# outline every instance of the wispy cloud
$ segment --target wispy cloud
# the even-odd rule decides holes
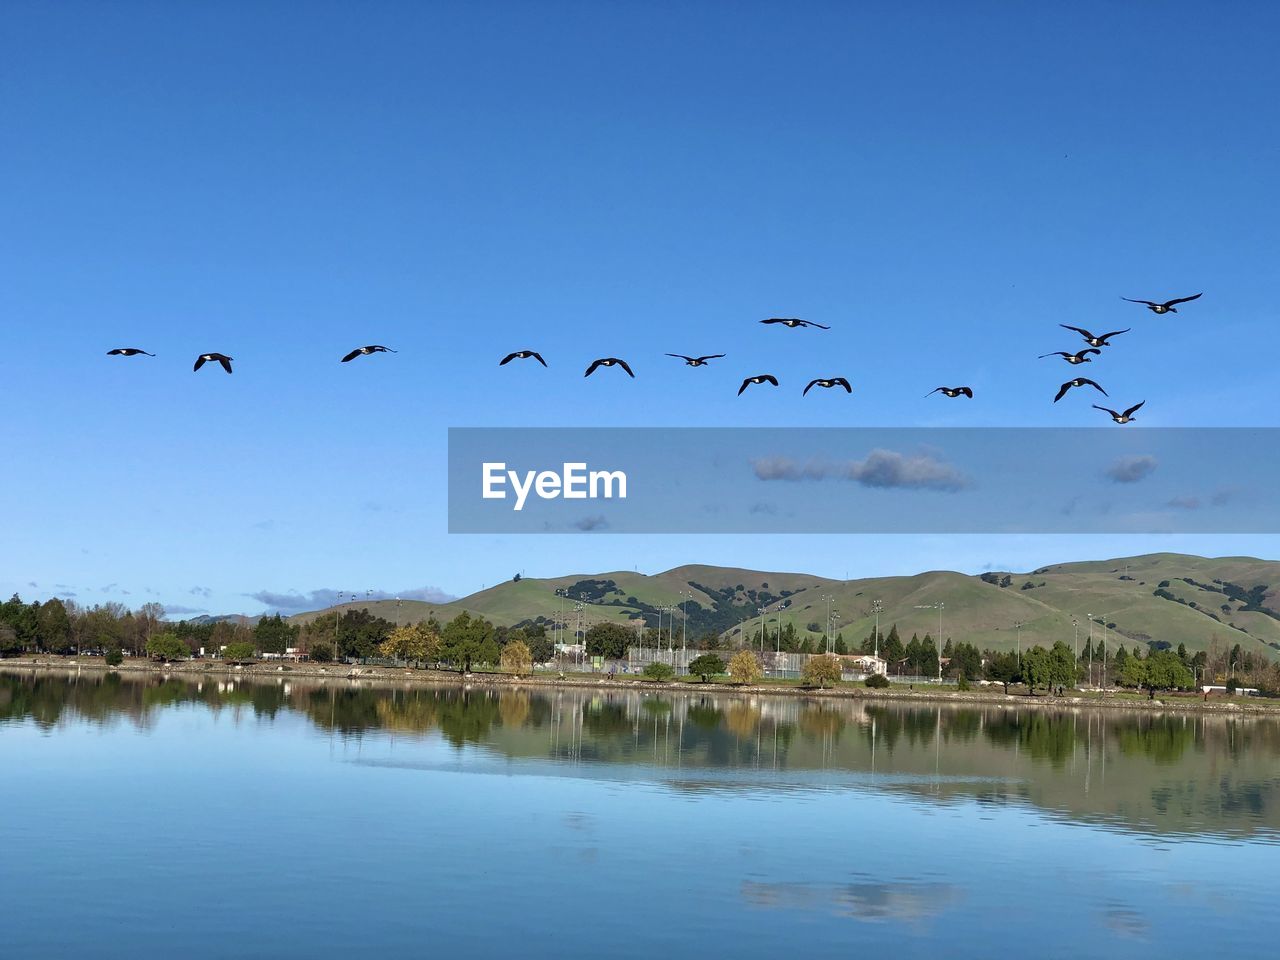
[[[247,595],[272,610],[291,611],[312,610],[332,606],[338,603],[352,602],[352,592],[323,588],[305,592],[277,592],[262,590]],[[355,594],[355,601],[399,599],[424,601],[431,603],[446,603],[456,598],[432,585],[395,592],[380,590]]]
[[[1183,510],[1197,510],[1201,508],[1202,502],[1198,497],[1192,496],[1176,497],[1168,501],[1166,505],[1171,508]]]
[[[812,460],[802,463],[786,457],[770,457],[751,460],[751,465],[756,477],[761,480],[809,481],[835,479],[855,482],[865,487],[880,489],[921,489],[949,492],[956,492],[970,485],[968,478],[956,467],[927,454],[904,454],[894,450],[875,449],[863,460],[834,461]]]
[[[1120,457],[1106,468],[1105,475],[1116,483],[1136,483],[1151,475],[1158,468],[1158,462],[1155,457],[1148,455]]]
[[[198,596],[206,598],[210,598],[213,592],[209,587],[194,586],[190,589],[189,593],[194,596]]]
[[[166,615],[177,615],[181,616],[193,614],[199,614],[207,612],[205,608],[197,608],[178,605],[172,605],[166,604],[162,606]]]
[[[607,529],[609,525],[605,517],[597,515],[583,518],[575,522],[573,526],[579,530],[584,531],[591,531]]]

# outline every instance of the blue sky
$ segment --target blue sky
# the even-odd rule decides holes
[[[448,426],[935,426],[1004,424],[1110,426],[1082,395],[1048,402],[1071,368],[1036,354],[1078,345],[1057,323],[1130,332],[1086,371],[1121,405],[1148,400],[1135,426],[1274,425],[1279,133],[1272,100],[1280,78],[1272,47],[1280,12],[1265,4],[1010,4],[320,3],[315,4],[12,3],[0,13],[3,154],[0,310],[6,456],[0,590],[255,613],[264,592],[425,588],[461,595],[505,577],[710,562],[850,575],[1011,566],[1165,549],[1277,555],[1271,537],[794,537],[626,536],[447,536],[444,453]],[[1205,298],[1166,318],[1119,299],[1203,292]],[[854,395],[799,394],[811,377],[848,376]],[[755,321],[773,315],[813,318],[831,331],[764,328]],[[340,355],[362,343],[386,343],[401,352],[338,365]],[[590,359],[625,356],[638,378],[607,370],[583,380]],[[190,365],[206,349],[236,357],[235,375]],[[552,367],[495,364],[506,351],[538,348]],[[743,375],[774,372],[783,387],[734,395]],[[939,383],[973,385],[973,402],[921,397]],[[663,353],[728,353],[716,366],[690,370]],[[159,356],[124,360],[103,356],[113,346],[142,346]]]

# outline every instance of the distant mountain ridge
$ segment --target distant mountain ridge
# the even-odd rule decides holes
[[[680,610],[682,600],[691,638],[711,630],[733,639],[757,634],[761,609],[771,628],[791,623],[800,634],[822,635],[829,607],[836,612],[836,628],[852,646],[873,631],[873,600],[882,602],[881,632],[896,624],[904,638],[938,632],[938,604],[942,604],[943,637],[996,649],[1015,648],[1021,623],[1021,644],[1049,644],[1060,639],[1083,646],[1092,621],[1095,638],[1105,629],[1111,646],[1159,641],[1205,650],[1214,638],[1251,652],[1280,653],[1280,562],[1249,557],[1208,558],[1184,554],[1162,553],[1102,560],[1054,564],[1029,572],[995,571],[974,575],[945,571],[843,581],[802,573],[771,572],[691,564],[653,575],[624,571],[512,580],[445,604],[389,600],[344,604],[342,608],[367,609],[392,621],[411,622],[431,616],[443,621],[467,611],[503,625],[555,621],[572,625],[609,621],[673,624],[678,633],[685,622]],[[326,611],[311,611],[290,619],[305,622]]]

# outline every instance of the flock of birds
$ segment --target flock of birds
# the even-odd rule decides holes
[[[1104,348],[1111,346],[1110,340],[1132,330],[1127,328],[1096,335],[1086,329],[1066,324],[1058,325],[1082,336],[1087,346],[1075,352],[1055,351],[1041,355],[1040,359],[1056,356],[1073,366],[1092,362],[1092,356],[1100,356]],[[1127,302],[1142,304],[1157,315],[1177,312],[1177,305],[1200,299],[1202,292],[1191,296],[1159,301],[1123,298]],[[1090,387],[1109,397],[1107,391],[1093,379],[1076,377],[1061,384],[1052,402],[1057,403],[1072,389]],[[635,375],[626,360],[616,357],[602,357],[592,361],[583,375],[588,378],[599,369],[617,366],[633,379]],[[845,377],[814,378],[803,388],[802,397],[813,388],[842,388],[851,395],[853,387]],[[234,358],[219,352],[200,353],[194,364],[193,371],[198,371],[207,363],[218,363],[230,375]],[[766,325],[780,325],[787,328],[810,328],[829,330],[829,326],[797,318],[768,318],[759,322]],[[1092,407],[1108,414],[1116,424],[1128,424],[1136,418],[1132,415],[1145,404],[1145,399],[1121,412],[1096,404]],[[499,361],[499,367],[516,360],[535,360],[544,367],[548,366],[540,352],[523,348],[508,354]],[[346,364],[358,357],[379,353],[398,352],[383,345],[373,344],[354,348],[339,361]],[[970,386],[937,386],[925,396],[941,393],[948,398],[973,398],[974,392]],[[749,386],[767,384],[776,387],[780,384],[775,375],[764,373],[746,377],[736,392],[740,397]],[[725,358],[725,353],[693,357],[669,352],[666,356],[681,360],[689,367],[707,366],[710,361]],[[120,347],[108,351],[109,356],[135,357],[141,355],[151,357],[156,355],[135,347]]]
[[[1092,357],[1101,355],[1102,349],[1111,346],[1111,338],[1127,333],[1133,328],[1128,328],[1096,335],[1086,329],[1066,324],[1058,325],[1079,334],[1088,346],[1074,353],[1067,351],[1056,351],[1040,355],[1040,359],[1057,356],[1073,366],[1092,362]],[[1201,297],[1202,292],[1193,295],[1161,302],[1128,298],[1121,298],[1128,302],[1143,304],[1157,315],[1177,312],[1177,304],[1193,301]],[[1107,391],[1094,380],[1084,377],[1075,377],[1061,384],[1052,402],[1057,403],[1072,389],[1088,386],[1109,397]],[[1123,425],[1136,419],[1133,415],[1146,403],[1144,399],[1120,412],[1094,403],[1093,408],[1108,414],[1115,423]]]

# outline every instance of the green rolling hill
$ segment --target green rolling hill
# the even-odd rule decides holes
[[[938,570],[907,576],[841,581],[811,575],[692,565],[650,575],[622,571],[507,582],[446,604],[431,604],[394,600],[353,604],[390,620],[449,619],[465,610],[506,626],[537,621],[576,624],[580,602],[583,625],[609,620],[623,623],[668,621],[662,608],[674,608],[675,629],[680,629],[683,593],[690,637],[712,630],[738,642],[756,631],[760,609],[771,625],[791,623],[799,633],[821,634],[829,606],[836,612],[837,628],[851,645],[872,632],[872,600],[882,601],[881,631],[896,623],[903,638],[937,631],[937,603],[943,603],[943,637],[996,649],[1013,649],[1021,621],[1023,645],[1088,637],[1090,613],[1099,636],[1104,622],[1116,645],[1162,641],[1196,650],[1207,648],[1213,639],[1275,656],[1280,649],[1280,562],[1244,557],[1210,558],[1176,554],[1154,554],[1125,558],[1057,564],[1026,573],[999,571],[975,576]],[[325,611],[315,611],[292,618],[304,622]]]

